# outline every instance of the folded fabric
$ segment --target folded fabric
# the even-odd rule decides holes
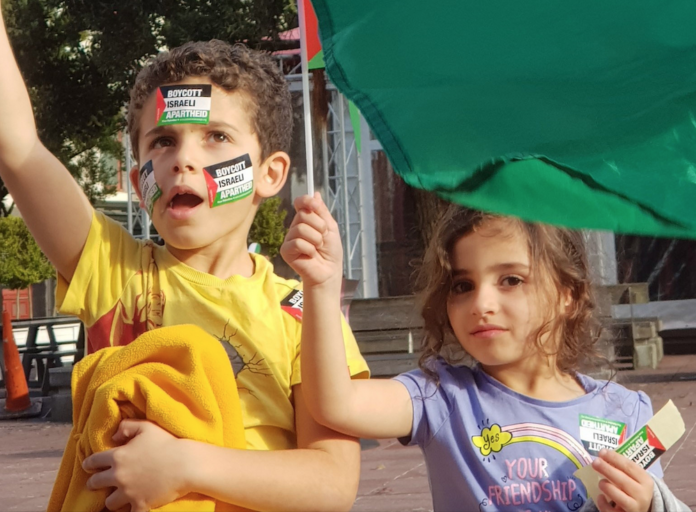
[[[72,377],[73,425],[48,506],[48,512],[68,511],[102,512],[109,490],[90,491],[85,486],[90,476],[81,466],[84,459],[92,454],[116,447],[112,439],[121,420],[127,417],[137,417],[152,421],[175,436],[232,448],[245,449],[245,440],[238,391],[229,359],[220,342],[198,327],[191,325],[182,325],[149,331],[127,346],[107,348],[86,357],[74,367]],[[209,497],[192,493],[156,510],[193,512],[236,511],[244,509],[216,501]]]

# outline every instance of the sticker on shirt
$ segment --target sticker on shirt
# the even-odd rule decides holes
[[[156,118],[157,126],[163,126],[175,124],[208,124],[211,107],[211,96],[212,86],[208,84],[191,84],[185,85],[162,86],[157,91],[157,99]]]
[[[285,297],[281,302],[281,308],[286,312],[295,318],[300,321],[302,320],[303,308],[303,290],[293,290],[290,294]]]
[[[142,199],[147,211],[151,216],[154,207],[154,203],[160,198],[162,194],[161,190],[155,180],[155,176],[152,161],[148,161],[140,170],[140,179],[139,179],[141,195]]]
[[[253,190],[253,170],[251,160],[248,153],[237,158],[204,168],[208,194],[209,204],[211,208],[239,200],[249,196]]]
[[[599,452],[602,448],[613,450],[617,448],[625,440],[626,432],[626,424],[616,421],[599,418],[583,414],[579,415],[580,438],[587,452],[594,456],[598,456]]]

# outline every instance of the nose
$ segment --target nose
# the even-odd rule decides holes
[[[495,286],[483,284],[476,288],[473,292],[471,308],[471,312],[475,316],[483,317],[492,315],[497,313],[499,309],[498,292]]]
[[[194,142],[191,140],[182,140],[178,146],[174,158],[172,169],[174,173],[179,173],[188,171],[192,172],[197,169],[196,160],[196,150]]]

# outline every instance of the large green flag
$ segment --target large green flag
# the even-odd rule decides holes
[[[500,0],[493,1],[443,0],[427,3],[420,0],[313,0],[319,23],[326,68],[335,85],[358,106],[382,144],[396,171],[412,186],[434,191],[444,198],[473,207],[555,224],[661,236],[696,237],[696,0],[606,0],[602,1]]]

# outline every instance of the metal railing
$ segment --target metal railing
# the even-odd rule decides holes
[[[49,372],[50,368],[62,366],[68,361],[74,364],[81,360],[85,352],[85,333],[84,326],[78,318],[61,316],[60,317],[40,318],[25,320],[17,320],[12,322],[16,340],[26,333],[24,344],[17,343],[26,379],[30,389],[40,389],[42,395],[47,395],[50,387]],[[63,336],[58,336],[56,331],[71,325],[77,327],[77,335],[71,335],[68,340]],[[4,377],[5,367],[2,351],[0,351],[0,388],[4,388]]]

